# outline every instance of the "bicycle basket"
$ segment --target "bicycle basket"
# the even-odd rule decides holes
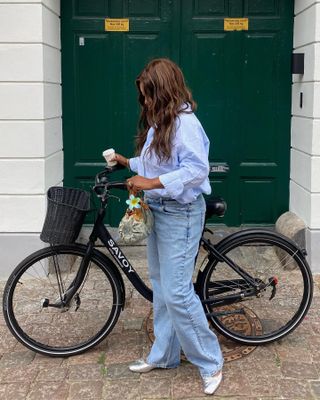
[[[47,193],[47,212],[42,231],[40,235],[40,239],[45,242],[52,244],[57,244],[72,243],[77,239],[86,214],[90,208],[90,194],[83,190],[73,188],[59,187],[50,187]]]

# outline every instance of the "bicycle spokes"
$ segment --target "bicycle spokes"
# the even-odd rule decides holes
[[[305,282],[302,272],[297,252],[267,241],[260,240],[252,243],[247,241],[224,252],[224,256],[231,260],[254,279],[254,285],[240,275],[225,262],[215,262],[208,276],[206,287],[206,298],[203,302],[208,309],[207,316],[217,319],[221,325],[228,325],[228,330],[236,335],[253,336],[249,328],[243,334],[239,333],[239,323],[251,325],[253,319],[258,320],[261,327],[253,334],[268,337],[277,333],[293,323],[304,303],[304,290]]]
[[[81,284],[70,300],[66,302],[68,291],[72,290],[83,256],[53,252],[51,255],[38,260],[28,267],[21,275],[15,287],[12,299],[14,317],[26,336],[32,341],[45,347],[58,348],[66,348],[85,343],[97,335],[103,330],[113,312],[115,300],[112,284],[102,268],[90,261],[86,274]]]

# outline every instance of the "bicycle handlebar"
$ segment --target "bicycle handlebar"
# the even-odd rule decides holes
[[[100,176],[101,177],[105,177],[111,173],[112,173],[119,170],[125,169],[125,167],[120,164],[116,164],[115,166],[110,166],[106,165],[105,169],[97,174],[95,178],[95,182],[96,184],[99,183]]]
[[[94,192],[98,195],[102,195],[99,192],[100,189],[107,190],[111,189],[115,189],[128,190],[127,183],[122,181],[117,181],[109,182],[107,176],[109,174],[119,170],[125,169],[125,167],[118,163],[114,166],[106,166],[104,170],[98,173],[95,178],[95,185],[93,188]]]
[[[128,187],[126,182],[120,181],[113,181],[115,182],[110,182],[106,184],[106,188],[111,189],[115,189],[128,190]]]

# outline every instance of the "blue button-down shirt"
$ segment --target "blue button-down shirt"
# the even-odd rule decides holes
[[[138,174],[147,178],[153,178],[158,177],[164,188],[160,189],[145,190],[147,197],[157,198],[161,197],[174,199],[183,204],[191,202],[197,198],[200,193],[211,194],[211,188],[208,177],[209,171],[209,165],[208,158],[210,142],[201,124],[194,113],[188,114],[184,113],[180,113],[176,120],[176,132],[173,139],[172,146],[172,151],[170,160],[160,162],[154,152],[145,152],[153,140],[154,130],[153,126],[149,129],[146,141],[140,155],[140,156],[129,159],[130,169]]]

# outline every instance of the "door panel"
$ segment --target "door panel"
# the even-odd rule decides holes
[[[161,56],[169,57],[181,66],[198,105],[197,114],[211,141],[210,162],[227,165],[230,172],[209,174],[214,193],[224,196],[228,203],[228,211],[224,219],[212,219],[212,222],[235,226],[243,224],[273,224],[280,214],[288,209],[291,94],[291,68],[293,5],[290,0],[72,0],[61,2],[62,34],[63,123],[65,162],[65,185],[88,188],[94,176],[105,165],[100,153],[111,146],[124,155],[132,156],[138,116],[137,94],[134,82],[137,75],[150,59]],[[130,18],[130,32],[104,32],[104,18]],[[249,31],[224,31],[224,18],[249,17]],[[117,225],[126,205],[113,200],[108,209],[111,225]],[[123,179],[129,172],[119,172],[113,179]]]
[[[110,120],[106,120],[105,115],[105,109],[112,110],[112,104],[110,96],[105,95],[112,92],[111,82],[108,78],[112,73],[110,64],[96,61],[103,59],[107,49],[110,45],[110,39],[109,35],[94,35],[86,34],[82,35],[76,34],[75,37],[75,84],[75,117],[77,137],[74,143],[76,159],[77,163],[85,164],[93,162],[97,159],[97,146],[101,140],[101,132],[107,131],[110,138],[110,142],[113,142],[115,135],[110,125]],[[82,46],[77,45],[81,36],[84,40],[86,45]]]
[[[270,54],[275,54],[278,50],[278,39],[276,34],[268,33],[270,34],[249,34],[244,36],[244,58],[242,79],[242,83],[246,82],[241,88],[241,94],[242,110],[240,115],[241,135],[241,146],[242,162],[274,162],[276,154],[275,147],[277,143],[276,134],[277,98],[276,100],[277,88],[272,83],[276,78],[277,65],[275,65],[276,59],[271,62],[262,62],[268,59]]]
[[[265,1],[250,0],[244,1],[199,1],[187,0],[182,10],[182,22],[181,65],[185,73],[189,84],[194,90],[194,94],[199,106],[198,115],[211,141],[210,160],[213,163],[219,162],[229,166],[229,173],[209,174],[214,192],[225,197],[228,203],[228,212],[223,221],[228,225],[255,224],[273,224],[280,214],[288,209],[290,132],[291,84],[291,60],[293,11],[291,2],[285,0]],[[249,17],[249,31],[224,31],[224,18]]]
[[[277,0],[258,0],[260,1],[245,0],[244,3],[244,11],[245,15],[252,16],[279,16],[279,1]]]
[[[93,176],[103,168],[105,164],[101,154],[104,149],[114,147],[118,152],[131,157],[134,152],[134,141],[139,113],[135,83],[136,77],[146,63],[152,58],[166,56],[177,60],[178,48],[176,42],[178,30],[173,27],[175,7],[170,0],[149,1],[141,0],[118,1],[114,0],[98,0],[92,1],[77,0],[62,2],[62,34],[63,50],[62,55],[63,95],[65,166],[65,185],[86,188],[93,184]],[[104,20],[106,18],[130,18],[130,32],[104,32]],[[125,201],[120,202],[113,200],[108,207],[108,222],[116,226],[125,209]],[[129,177],[129,171],[116,173],[112,178],[117,180]],[[127,194],[120,192],[115,194],[123,200]]]

